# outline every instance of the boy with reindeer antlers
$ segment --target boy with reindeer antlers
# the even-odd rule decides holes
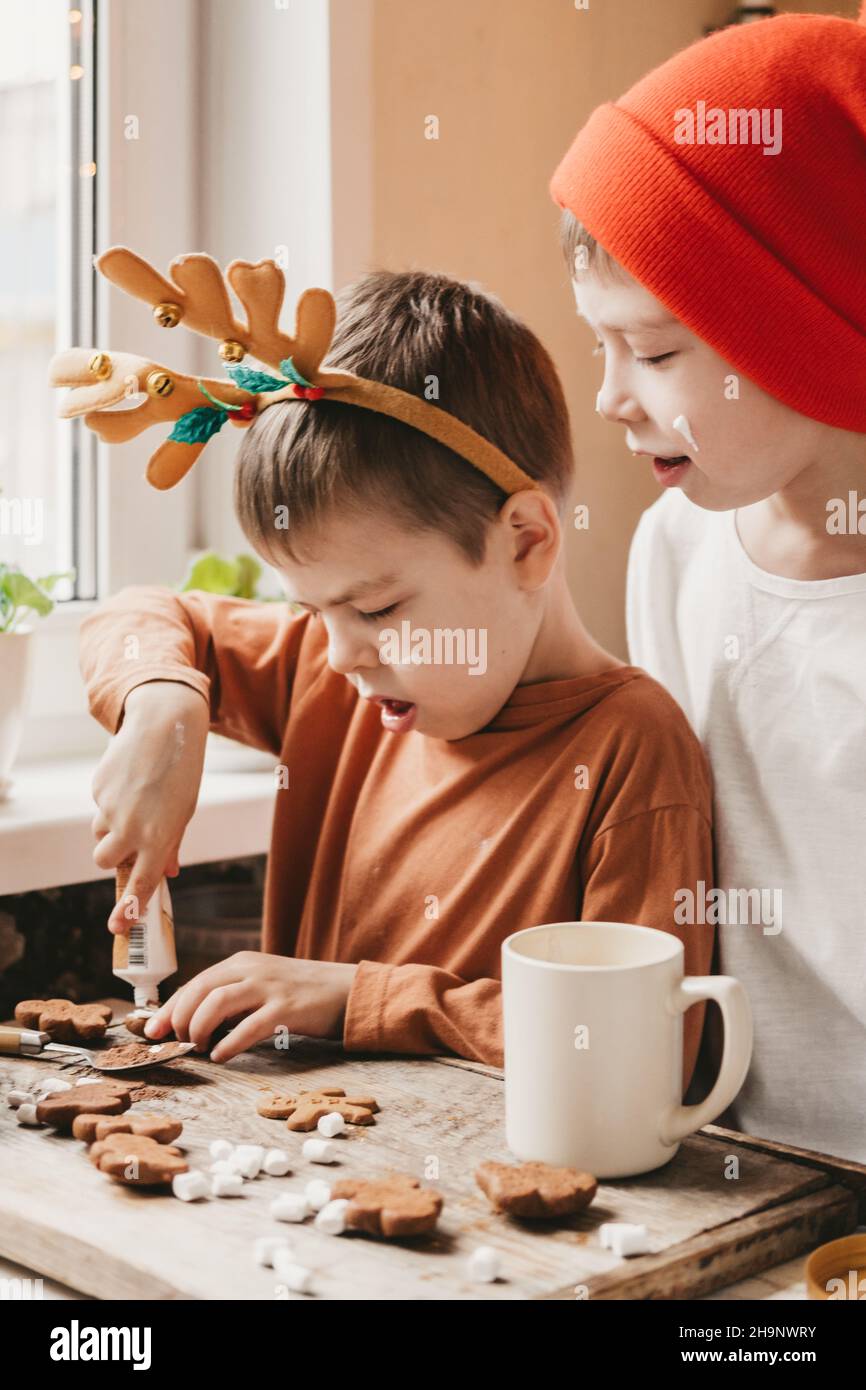
[[[104,870],[135,859],[127,891],[143,908],[163,873],[176,874],[181,840],[196,803],[208,728],[271,752],[280,768],[265,898],[262,952],[240,953],[204,972],[176,992],[147,1026],[151,1039],[173,1032],[203,1048],[222,1021],[237,1023],[210,1055],[224,1061],[285,1027],[299,1034],[340,1037],[347,1050],[454,1054],[502,1065],[500,950],[504,937],[525,926],[575,919],[632,922],[678,935],[688,975],[706,974],[713,950],[713,927],[681,929],[674,917],[677,888],[712,876],[709,781],[702,753],[677,705],[652,678],[603,651],[584,628],[566,587],[561,541],[573,464],[566,406],[552,360],[532,333],[494,298],[439,274],[371,272],[342,294],[335,337],[335,303],[324,289],[302,295],[293,339],[277,328],[284,278],[273,262],[231,264],[225,277],[248,313],[237,321],[219,267],[204,254],[175,259],[168,280],[127,249],[113,248],[96,262],[109,280],[152,306],[158,323],[183,324],[219,341],[232,380],[191,380],[143,358],[76,347],[54,359],[52,381],[73,388],[63,408],[113,443],[157,422],[175,422],[147,469],[154,487],[173,487],[224,421],[244,428],[235,477],[235,505],[246,535],[259,554],[278,569],[294,607],[153,587],[122,590],[83,624],[82,666],[93,714],[114,736],[94,777],[96,862]],[[683,1086],[692,1076],[703,1020],[702,1003],[684,1015]],[[147,395],[139,410],[111,411],[132,385]],[[140,639],[135,662],[123,655],[130,632]],[[108,924],[123,930],[123,899]]]

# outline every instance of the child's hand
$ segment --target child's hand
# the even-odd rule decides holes
[[[198,1050],[204,1050],[212,1033],[224,1020],[242,1019],[211,1053],[210,1060],[223,1063],[261,1041],[271,1038],[280,1025],[294,1033],[315,1037],[341,1037],[347,1000],[358,965],[351,963],[333,963],[243,951],[205,970],[174,993],[146,1025],[145,1035],[156,1040],[173,1030],[179,1040],[193,1042]]]
[[[209,707],[200,694],[179,682],[153,681],[134,688],[125,699],[123,724],[99,762],[93,780],[93,793],[98,809],[91,828],[99,841],[92,858],[103,869],[115,868],[129,859],[134,861],[124,898],[114,906],[108,922],[110,931],[125,932],[136,917],[130,911],[130,898],[135,898],[140,917],[164,874],[177,874],[180,842],[197,803],[209,723]]]

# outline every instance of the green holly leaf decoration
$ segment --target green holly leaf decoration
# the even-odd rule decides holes
[[[299,373],[294,365],[291,356],[280,363],[280,369],[288,380],[296,384],[308,387],[314,385]]]
[[[227,412],[206,406],[201,406],[188,411],[177,420],[168,438],[173,441],[191,444],[205,443],[221,429],[227,417]]]
[[[253,393],[260,393],[278,390],[286,385],[286,381],[275,377],[256,369],[241,365],[228,368],[228,373],[235,385]]]

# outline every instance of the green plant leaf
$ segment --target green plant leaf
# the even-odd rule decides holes
[[[13,613],[7,624],[7,628],[15,624],[21,610],[32,610],[42,617],[51,612],[54,606],[52,599],[33,581],[18,570],[9,569],[3,577],[3,589]]]
[[[46,594],[53,594],[57,584],[66,579],[74,580],[76,571],[73,569],[63,572],[52,573],[46,576],[38,578],[35,582]]]
[[[193,562],[182,591],[197,589],[224,595],[236,595],[240,576],[238,564],[211,551],[206,553]]]
[[[239,578],[235,592],[238,597],[250,599],[255,598],[259,579],[262,573],[262,566],[255,557],[244,553],[235,557]]]

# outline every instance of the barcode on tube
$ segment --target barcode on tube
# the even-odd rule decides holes
[[[129,932],[128,961],[130,966],[136,966],[147,967],[146,934],[144,925],[135,925],[130,927]]]

